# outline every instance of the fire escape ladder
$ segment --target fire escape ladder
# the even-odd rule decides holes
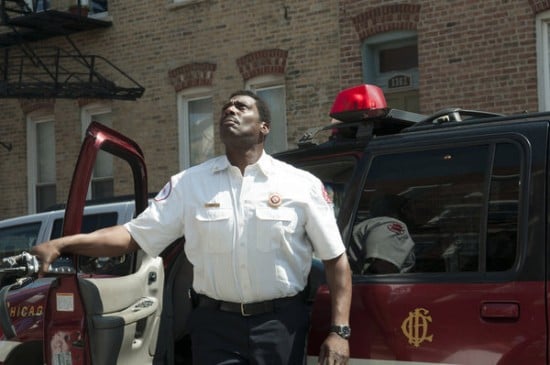
[[[0,60],[0,98],[65,98],[69,99],[84,98],[116,99],[121,100],[135,100],[143,95],[145,89],[127,74],[108,60],[100,56],[83,54],[69,36],[77,32],[108,27],[112,25],[110,21],[101,20],[77,14],[51,9],[45,9],[38,12],[31,10],[25,0],[0,0],[0,19],[3,32],[0,32],[0,48],[4,49],[3,56]],[[59,47],[39,47],[41,39],[63,36],[70,46],[68,51]],[[33,5],[36,9],[36,0]]]
[[[29,45],[28,43],[24,41],[17,27],[10,25],[8,27],[12,30],[13,38],[18,40],[16,45],[21,51],[31,62],[35,67],[39,67],[43,68],[45,72],[49,72],[46,66],[45,66],[40,58]],[[10,48],[5,48],[6,52]]]
[[[10,18],[8,14],[11,13],[16,15],[24,15],[32,13],[32,9],[30,9],[27,3],[23,0],[1,0],[2,18],[3,23],[6,24],[8,23]]]

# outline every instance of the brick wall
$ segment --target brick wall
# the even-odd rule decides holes
[[[277,50],[276,59],[284,59],[284,64],[271,65],[277,73],[284,69],[287,100],[288,139],[290,147],[306,129],[329,121],[328,113],[333,99],[339,90],[362,82],[361,43],[364,38],[381,30],[414,29],[418,30],[420,73],[420,108],[427,113],[449,106],[504,112],[537,109],[536,70],[534,21],[536,13],[550,8],[547,0],[496,0],[474,1],[411,0],[407,1],[361,0],[334,0],[238,1],[207,0],[182,7],[168,6],[169,1],[134,0],[109,2],[109,12],[114,24],[110,28],[73,35],[72,39],[83,53],[101,55],[119,67],[147,89],[138,101],[112,101],[114,128],[136,140],[144,151],[148,166],[150,190],[158,190],[178,168],[177,113],[176,92],[193,84],[182,80],[186,77],[207,79],[214,91],[215,119],[223,100],[234,90],[243,88],[245,79],[262,71],[246,64],[246,56]],[[0,204],[0,219],[26,213],[26,150],[25,115],[18,100],[2,100],[0,104],[0,141],[12,142],[13,148],[10,152],[0,147],[0,183],[6,195]],[[81,139],[79,101],[57,99],[55,104],[58,191],[57,201],[65,202]],[[120,194],[130,192],[131,181],[128,170],[116,163],[115,190]],[[69,47],[63,39],[55,39],[45,43]],[[217,145],[217,152],[222,153],[222,145]]]
[[[430,113],[451,106],[505,113],[538,110],[535,29],[535,13],[549,8],[548,1],[466,1],[378,1],[374,0],[364,1],[342,0],[340,15],[342,65],[341,70],[343,82],[352,84],[362,81],[360,50],[362,40],[381,31],[402,30],[416,30],[418,35],[420,86],[420,104],[422,113]]]

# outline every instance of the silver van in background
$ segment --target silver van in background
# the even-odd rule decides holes
[[[28,251],[32,246],[61,236],[63,227],[64,209],[60,209],[50,211],[22,216],[7,219],[0,221],[0,258],[21,253],[23,251]],[[128,201],[116,202],[92,205],[87,205],[84,210],[81,232],[86,233],[91,232],[98,229],[128,222],[134,215],[134,201]]]

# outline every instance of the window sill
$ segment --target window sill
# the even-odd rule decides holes
[[[166,9],[168,10],[172,10],[184,7],[190,5],[202,2],[205,0],[173,0],[174,2],[167,5],[166,4]]]
[[[110,16],[108,12],[101,12],[103,13],[89,14],[88,17],[91,18],[99,20],[112,22],[113,21],[112,16]]]

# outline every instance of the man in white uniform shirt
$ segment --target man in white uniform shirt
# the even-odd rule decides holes
[[[172,177],[147,210],[131,222],[91,233],[65,237],[35,247],[33,252],[41,259],[43,269],[63,252],[94,256],[116,256],[141,248],[150,255],[157,256],[175,239],[185,236],[185,251],[193,267],[193,287],[198,299],[188,324],[192,340],[194,364],[303,364],[308,322],[308,315],[302,292],[305,288],[312,261],[312,250],[324,262],[327,280],[332,296],[331,331],[321,347],[320,364],[346,364],[349,356],[349,314],[351,299],[351,275],[345,251],[332,210],[332,205],[320,180],[309,173],[272,158],[262,150],[270,127],[269,111],[265,103],[252,92],[240,91],[232,95],[222,109],[219,125],[220,137],[226,148],[226,154],[184,171]]]

